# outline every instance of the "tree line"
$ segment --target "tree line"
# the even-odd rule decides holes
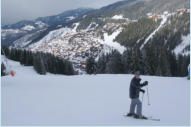
[[[9,59],[20,62],[21,65],[28,66],[33,66],[35,70],[38,74],[44,75],[48,72],[55,74],[73,75],[75,74],[72,63],[59,57],[53,55],[49,53],[38,52],[34,52],[27,50],[18,49],[14,48],[8,48],[7,46],[3,46],[1,50],[1,54],[6,56]],[[2,64],[2,66],[6,66],[4,65]]]
[[[177,76],[184,77],[182,76],[187,76],[188,72],[188,66],[190,62],[190,56],[182,55],[180,54],[177,56],[172,52],[168,50],[161,47],[157,47],[153,46],[153,47],[146,48],[142,51],[141,52],[139,48],[130,48],[127,50],[122,54],[115,50],[108,54],[103,54],[96,62],[93,57],[89,57],[86,62],[86,72],[89,74],[133,74],[137,71],[140,71],[142,75],[146,75],[167,76],[173,76],[173,77]]]

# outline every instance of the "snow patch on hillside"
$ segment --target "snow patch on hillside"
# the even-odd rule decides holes
[[[65,36],[68,33],[72,33],[76,32],[75,28],[73,29],[65,27],[63,28],[61,28],[57,30],[52,31],[47,35],[39,41],[33,44],[29,45],[28,49],[33,50],[31,51],[35,51],[41,47],[41,51],[45,52],[52,53],[53,48],[52,50],[53,45],[59,43],[57,44],[61,44],[65,45],[64,44],[69,42],[67,41],[63,41],[59,39],[56,38],[60,37],[61,37],[61,38]],[[48,46],[47,48],[46,44],[47,42]],[[53,41],[53,40],[57,40],[58,41]]]
[[[115,38],[120,34],[121,30],[122,29],[119,29],[117,30],[110,35],[107,34],[109,33],[104,33],[104,41],[102,41],[102,43],[112,47],[117,50],[122,54],[126,49],[125,47],[121,45],[117,42],[114,41]]]
[[[78,27],[80,24],[81,23],[74,23],[74,27],[75,26],[72,31],[75,32],[76,32]]]
[[[189,55],[190,53],[190,51],[186,51],[186,52],[183,51],[186,47],[190,45],[190,34],[186,35],[188,36],[182,36],[182,41],[174,50],[174,52],[177,56],[178,54]]]
[[[50,41],[54,39],[59,36],[62,36],[69,32],[71,32],[71,29],[66,27],[56,30],[52,31],[42,39],[38,42],[33,45],[37,45],[41,43],[45,43]]]
[[[99,26],[96,22],[91,22],[87,28],[86,27],[86,31],[93,30]]]
[[[74,16],[70,16],[66,18],[69,20],[67,21],[72,20],[76,18]]]
[[[30,31],[34,29],[35,29],[35,27],[30,25],[27,25],[21,28],[23,30]]]
[[[0,30],[2,31],[2,36],[6,36],[6,34],[16,34],[22,32],[18,29],[4,29]]]
[[[115,15],[111,18],[116,20],[120,19],[124,19],[123,15]]]
[[[46,24],[40,21],[37,21],[35,24],[39,26],[39,28],[44,28],[42,27],[46,26]]]

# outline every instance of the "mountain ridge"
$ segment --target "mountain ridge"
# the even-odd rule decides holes
[[[84,71],[86,66],[86,62],[87,58],[92,57],[98,60],[100,56],[110,53],[114,50],[118,50],[122,55],[124,51],[130,49],[139,49],[143,52],[151,47],[158,47],[163,48],[169,52],[175,53],[177,55],[189,55],[189,48],[190,22],[189,18],[190,13],[190,9],[184,5],[189,1],[185,0],[182,1],[178,0],[173,1],[171,0],[166,0],[165,2],[161,0],[127,0],[114,3],[110,5],[98,9],[86,11],[80,16],[74,19],[70,16],[70,21],[59,24],[51,25],[49,26],[34,32],[30,31],[31,33],[27,34],[12,42],[11,47],[28,49],[34,51],[48,52],[67,60],[71,61],[74,65],[75,69],[80,71]],[[24,29],[32,29],[32,27],[28,26]],[[179,6],[175,6],[176,4],[181,3]],[[158,10],[161,6],[162,8],[159,12]],[[165,4],[169,5],[162,7]]]

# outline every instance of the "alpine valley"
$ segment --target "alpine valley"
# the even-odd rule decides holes
[[[57,15],[46,17],[41,17],[31,21],[21,21],[15,24],[2,26],[1,42],[3,46],[8,46],[13,48],[29,50],[35,52],[39,51],[46,53],[50,53],[56,56],[69,61],[73,64],[74,70],[80,73],[85,73],[87,66],[87,61],[92,58],[102,66],[101,62],[106,62],[107,67],[98,67],[96,71],[98,73],[119,73],[123,71],[123,73],[132,73],[139,69],[143,74],[169,76],[185,76],[189,62],[190,50],[190,4],[189,0],[123,0],[98,9],[82,8],[67,11]],[[115,66],[119,67],[118,61],[129,64],[123,64],[123,69],[119,71],[111,67]],[[183,75],[176,75],[178,70],[173,68],[179,68]],[[168,58],[176,59],[174,61],[180,62],[176,64]],[[134,64],[132,63],[140,63],[140,65]],[[109,56],[110,61],[106,60]]]

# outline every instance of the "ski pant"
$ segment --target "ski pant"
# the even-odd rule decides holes
[[[142,116],[142,102],[138,99],[140,98],[134,98],[136,99],[131,99],[130,112],[130,113],[135,114],[135,108],[137,105],[137,109],[136,112],[137,110],[136,114],[139,116]]]

